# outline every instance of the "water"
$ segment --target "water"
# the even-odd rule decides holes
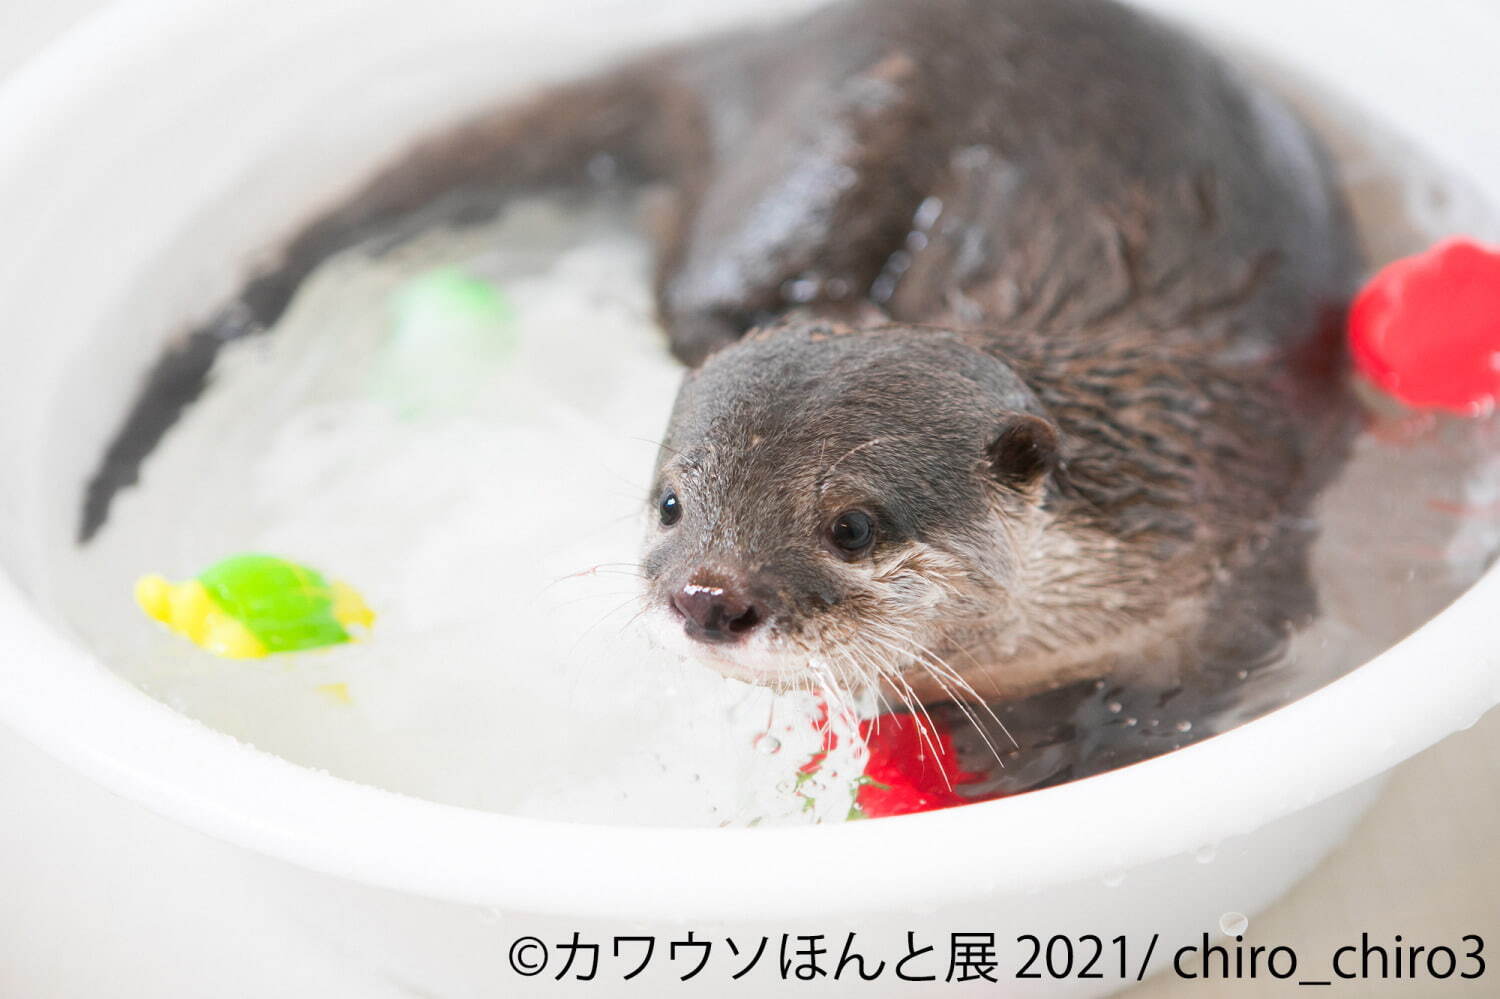
[[[534,201],[520,206],[498,225],[466,234],[438,233],[377,262],[356,256],[332,264],[314,278],[276,333],[227,350],[213,388],[144,469],[145,486],[122,497],[115,520],[89,551],[71,594],[77,626],[120,672],[175,708],[272,753],[342,776],[455,804],[523,814],[632,823],[735,825],[844,818],[861,765],[851,717],[828,721],[844,737],[818,775],[798,780],[799,767],[823,747],[821,702],[812,693],[781,695],[726,679],[657,651],[633,621],[640,609],[634,570],[651,461],[679,376],[651,321],[647,254],[621,204],[574,206]],[[294,557],[359,587],[379,617],[367,641],[354,645],[251,662],[216,659],[147,622],[129,600],[132,578],[150,570],[186,579],[229,553],[253,550]],[[455,259],[501,288],[516,318],[501,331],[511,349],[460,355],[416,371],[395,329],[409,279]],[[391,387],[391,356],[403,358],[413,379],[474,391],[433,393]]]
[[[649,467],[679,376],[652,318],[648,257],[629,203],[602,197],[590,203],[523,202],[489,227],[431,234],[379,259],[346,254],[315,274],[273,336],[244,341],[223,353],[212,388],[145,466],[142,486],[122,494],[106,531],[69,567],[65,616],[117,671],[176,709],[269,752],[330,773],[445,802],[518,814],[636,824],[747,825],[844,820],[864,758],[852,718],[810,693],[777,694],[740,684],[654,648],[640,625],[636,569]],[[1272,622],[1274,642],[1252,662],[1206,660],[1198,674],[1165,688],[1085,683],[996,709],[1020,745],[996,760],[959,710],[935,710],[954,730],[964,769],[985,775],[959,790],[973,799],[1045,786],[1175,749],[1287,703],[1370,658],[1442,608],[1488,565],[1500,543],[1500,422],[1414,415],[1373,399],[1351,459],[1319,501],[1312,566],[1319,613],[1309,622]],[[255,549],[294,557],[359,586],[380,617],[368,642],[248,663],[215,659],[148,623],[130,600],[133,579],[151,570],[186,579],[225,555]],[[1373,262],[1380,263],[1455,230],[1493,236],[1498,230],[1465,189],[1363,120],[1322,99],[1304,103],[1332,136]],[[391,358],[413,362],[392,339],[391,303],[412,278],[453,263],[496,284],[515,313],[505,349],[456,354],[411,377],[452,391],[392,389]],[[827,760],[810,776],[804,764],[831,745]]]

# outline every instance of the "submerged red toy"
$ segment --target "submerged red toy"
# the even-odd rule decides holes
[[[965,772],[959,764],[951,733],[935,722],[928,722],[914,715],[884,714],[878,720],[861,722],[861,731],[867,742],[869,756],[855,800],[857,811],[867,817],[883,817],[944,808],[967,803],[974,800],[957,793],[959,784],[976,779],[981,775]]]

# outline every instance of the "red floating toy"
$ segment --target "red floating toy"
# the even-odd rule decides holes
[[[945,808],[974,801],[956,792],[957,785],[983,776],[962,771],[958,762],[951,733],[936,723],[928,723],[912,715],[884,714],[878,720],[861,722],[861,732],[867,742],[869,757],[854,801],[858,811],[867,817],[884,817]],[[932,742],[937,744],[938,754],[934,754]]]
[[[1500,252],[1466,239],[1450,239],[1419,255],[1398,260],[1381,270],[1354,300],[1349,319],[1350,346],[1357,368],[1380,388],[1408,406],[1441,409],[1468,416],[1490,413],[1500,395]]]

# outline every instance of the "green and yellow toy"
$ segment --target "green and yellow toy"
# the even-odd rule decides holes
[[[328,580],[312,568],[269,555],[245,554],[227,558],[190,580],[175,584],[159,575],[146,575],[135,584],[135,597],[146,614],[211,653],[225,658],[259,658],[274,653],[317,649],[354,640],[350,626],[372,627],[375,616],[356,590],[346,584]]]

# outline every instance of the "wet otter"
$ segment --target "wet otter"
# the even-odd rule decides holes
[[[695,369],[687,376],[661,451],[645,567],[655,605],[696,654],[759,682],[795,683],[813,668],[925,701],[968,689],[1007,699],[1088,677],[1192,660],[1230,618],[1284,622],[1307,600],[1302,506],[1335,459],[1342,418],[1335,330],[1358,263],[1344,209],[1317,144],[1284,107],[1175,29],[1109,0],[849,0],[790,25],[692,44],[494,113],[425,144],[293,240],[273,267],[163,359],[88,490],[81,535],[97,530],[113,495],[201,386],[220,343],[271,326],[304,276],[335,250],[432,222],[485,216],[518,190],[605,178],[652,186],[660,244],[657,303],[675,354]]]

